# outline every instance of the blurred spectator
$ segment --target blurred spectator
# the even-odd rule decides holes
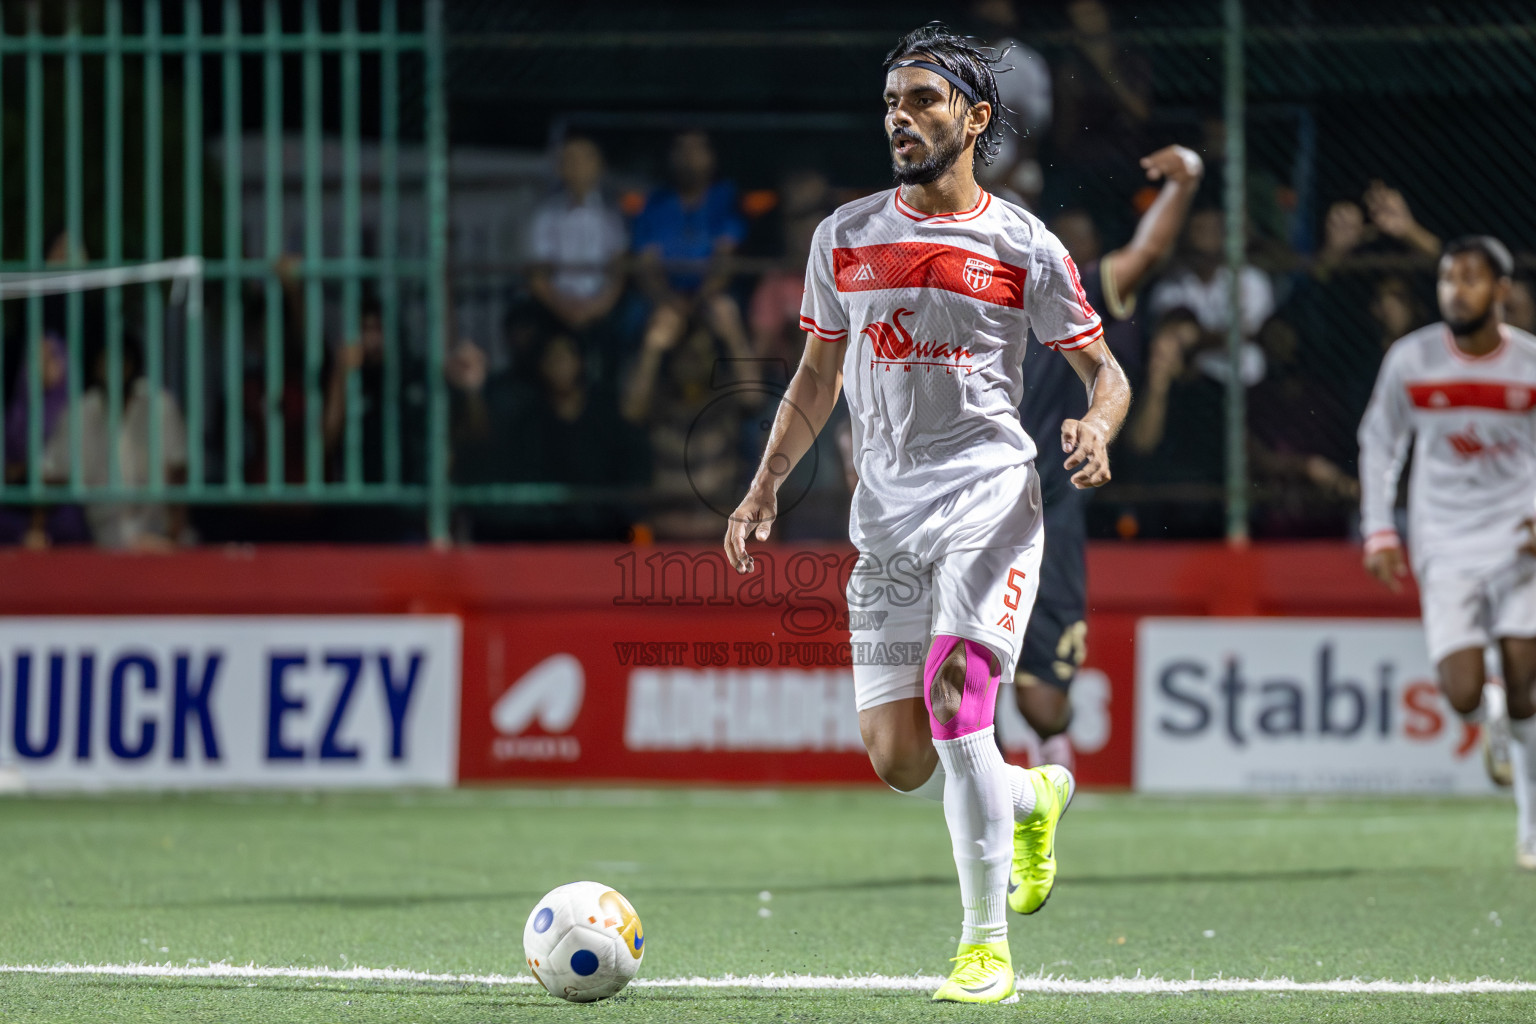
[[[535,265],[530,276],[530,289],[537,300],[566,328],[579,331],[608,315],[622,293],[623,277],[619,261],[627,247],[627,236],[619,210],[604,200],[600,190],[604,160],[596,144],[585,137],[567,139],[561,151],[559,163],[560,192],[541,205],[532,217],[530,252]]]
[[[1394,342],[1431,321],[1426,305],[1417,296],[1408,280],[1398,275],[1389,275],[1376,282],[1370,308],[1370,314],[1379,326],[1380,351],[1384,353]]]
[[[1053,96],[1050,67],[1042,55],[1018,40],[1019,21],[1016,3],[1011,0],[973,0],[970,11],[974,34],[1003,57],[996,79],[1003,110],[998,112],[1014,130],[1002,132],[1000,150],[990,164],[976,166],[978,179],[987,189],[1007,200],[1032,209],[1037,207],[1043,183],[1043,172],[1037,156],[1042,135],[1052,126]]]
[[[1505,305],[1505,322],[1521,330],[1536,334],[1536,292],[1529,277],[1521,275],[1516,277],[1512,283]]]
[[[690,322],[672,306],[661,306],[647,328],[641,353],[626,385],[620,410],[629,423],[647,428],[652,450],[652,487],[655,504],[653,530],[658,539],[685,540],[713,539],[720,531],[722,517],[728,515],[741,482],[742,466],[740,443],[742,419],[764,397],[757,384],[760,363],[753,358],[743,332],[717,331],[710,322],[729,322],[723,313]],[[714,303],[721,304],[725,296],[715,296]]]
[[[1065,9],[1073,32],[1072,45],[1063,51],[1055,69],[1055,141],[1060,157],[1078,173],[1101,173],[1111,175],[1153,148],[1147,128],[1153,108],[1151,65],[1144,53],[1114,39],[1108,6],[1100,0],[1070,0]]]
[[[546,322],[523,344],[545,336],[550,329],[576,336],[588,353],[605,363],[611,343],[608,319],[623,292],[625,279],[622,260],[629,244],[621,213],[602,195],[603,156],[595,142],[582,136],[568,139],[560,151],[558,167],[560,190],[537,209],[531,223],[529,250],[532,263],[528,287]],[[598,376],[608,368],[600,364]]]
[[[77,505],[63,505],[45,509],[28,509],[18,506],[0,506],[0,544],[22,543],[31,548],[45,547],[53,543],[83,543],[91,539],[81,507]],[[68,357],[66,344],[58,333],[46,329],[40,345],[42,374],[41,426],[44,451],[57,433],[68,431]],[[31,399],[29,363],[25,362],[16,377],[5,419],[5,476],[8,483],[20,483],[28,478]]]
[[[829,183],[818,171],[798,171],[787,176],[781,187],[778,223],[783,239],[778,247],[783,256],[779,266],[764,273],[752,295],[748,315],[753,352],[761,362],[766,397],[775,402],[800,362],[808,336],[799,324],[806,269],[814,231],[835,205]],[[846,532],[849,494],[844,485],[841,459],[834,440],[840,423],[846,419],[846,404],[839,401],[827,423],[812,442],[813,448],[780,485],[781,506],[776,535],[782,540],[839,538]],[[742,459],[751,461],[760,455],[767,436],[757,421],[750,418],[744,422]]]
[[[1191,215],[1186,233],[1183,266],[1169,273],[1150,293],[1149,312],[1157,318],[1179,311],[1187,314],[1199,329],[1199,335],[1185,353],[1200,371],[1218,380],[1225,380],[1229,372],[1226,337],[1229,326],[1229,273],[1225,260],[1225,218],[1219,209],[1202,209]],[[1264,351],[1251,340],[1275,310],[1273,290],[1267,274],[1249,264],[1240,271],[1241,321],[1244,342],[1239,369],[1240,379],[1249,387],[1264,377]]]
[[[550,335],[539,352],[534,381],[521,380],[510,370],[488,377],[486,353],[471,342],[461,342],[451,354],[445,371],[457,395],[453,419],[454,478],[457,483],[544,483],[620,491],[639,482],[645,460],[619,417],[613,392],[592,383],[584,367],[581,347],[569,332]],[[489,508],[470,515],[476,540],[619,540],[625,537],[632,518],[622,496],[604,498],[587,495],[568,503]]]
[[[1342,464],[1352,459],[1346,449],[1351,412],[1340,408],[1338,398],[1317,375],[1316,365],[1304,359],[1296,331],[1278,316],[1265,324],[1259,335],[1269,369],[1264,380],[1248,393],[1248,453],[1251,481],[1263,491],[1263,499],[1255,504],[1255,532],[1257,536],[1316,537],[1345,535],[1359,496],[1359,483]]]
[[[280,286],[277,308],[269,308],[265,288],[257,283],[248,283],[243,296],[243,419],[242,434],[245,483],[254,484],[267,483],[269,463],[267,448],[275,441],[267,435],[269,402],[267,396],[269,322],[275,320],[279,345],[276,352],[269,354],[281,362],[281,387],[275,402],[283,425],[280,479],[286,483],[303,483],[305,478],[305,398],[303,390],[304,332],[304,297],[299,274],[300,258],[287,253],[273,262],[272,272]]]
[[[1150,537],[1219,536],[1223,523],[1220,499],[1225,463],[1225,390],[1231,371],[1226,338],[1230,317],[1227,289],[1229,276],[1224,259],[1224,217],[1219,210],[1203,209],[1190,216],[1181,264],[1150,292],[1149,312],[1157,321],[1148,350],[1146,381],[1133,408],[1125,439],[1125,479],[1158,487],[1164,500],[1141,516],[1141,532]],[[1265,377],[1265,353],[1253,339],[1275,308],[1269,277],[1252,265],[1241,269],[1241,324],[1245,340],[1237,371],[1242,382],[1250,388]]]
[[[779,266],[762,274],[752,294],[748,314],[753,352],[760,358],[780,361],[786,367],[785,382],[799,362],[806,336],[799,326],[806,266],[815,229],[834,207],[830,186],[825,177],[817,171],[805,170],[788,174],[781,186],[777,222],[782,234],[777,247],[782,256]]]
[[[1371,182],[1358,205],[1348,200],[1334,202],[1324,220],[1324,242],[1318,253],[1318,270],[1325,274],[1345,258],[1358,250],[1383,240],[1423,256],[1438,259],[1442,241],[1416,221],[1402,192],[1377,179]]]
[[[136,344],[124,343],[122,357],[124,390],[119,433],[114,437],[108,434],[108,401],[106,393],[106,352],[98,353],[94,377],[97,382],[81,399],[81,477],[86,487],[106,487],[109,483],[109,450],[115,447],[123,486],[141,489],[151,482],[153,454],[150,449],[151,387],[142,375],[142,358]],[[94,541],[98,546],[117,549],[162,550],[193,541],[186,522],[185,506],[160,503],[93,503],[85,513]],[[186,480],[187,440],[185,427],[176,398],[162,387],[159,397],[160,468],[166,485],[180,485]],[[72,463],[68,430],[58,430],[51,436],[44,455],[44,476],[52,483],[68,482]]]
[[[654,306],[653,317],[662,306],[672,306],[686,316],[723,291],[730,278],[729,257],[744,238],[746,227],[737,210],[735,187],[728,182],[715,182],[716,158],[708,137],[703,132],[691,131],[676,136],[670,152],[671,187],[654,190],[633,225],[633,246],[640,260],[639,279]]]
[[[1145,361],[1145,344],[1141,328],[1136,318],[1136,297],[1134,290],[1126,300],[1116,290],[1115,309],[1090,300],[1101,315],[1105,339],[1134,386],[1140,381]],[[1086,210],[1068,208],[1050,221],[1050,228],[1067,249],[1084,276],[1086,286],[1088,276],[1099,271],[1098,263],[1103,255],[1101,237],[1093,218]],[[1156,267],[1146,267],[1138,277],[1151,277]],[[1026,391],[1034,387],[1026,382]]]
[[[332,479],[346,479],[347,379],[352,372],[359,374],[361,454],[361,476],[363,483],[376,484],[385,482],[386,471],[384,423],[389,398],[385,393],[385,341],[381,306],[374,298],[364,299],[358,338],[346,342],[328,356],[330,363],[323,413],[324,441]],[[425,458],[422,443],[426,429],[425,366],[400,343],[399,348],[401,391],[396,412],[400,417],[401,475],[404,482],[418,482],[423,478]]]

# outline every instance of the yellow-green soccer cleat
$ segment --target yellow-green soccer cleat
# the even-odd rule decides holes
[[[957,957],[951,959],[956,965],[949,977],[933,995],[933,1001],[985,1004],[1010,1004],[1018,1001],[1008,942],[1004,941],[987,944],[960,944]]]
[[[1009,885],[1008,906],[1020,914],[1033,914],[1042,908],[1051,894],[1057,869],[1054,853],[1055,830],[1075,794],[1075,780],[1067,769],[1058,765],[1043,765],[1029,770],[1028,775],[1036,791],[1036,806],[1029,818],[1014,825],[1014,853]]]

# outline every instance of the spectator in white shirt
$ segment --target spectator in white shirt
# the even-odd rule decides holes
[[[624,277],[620,260],[629,244],[621,213],[601,197],[600,186],[603,170],[603,156],[594,142],[581,136],[567,140],[560,153],[558,171],[562,190],[542,204],[533,217],[529,252],[534,266],[530,274],[529,288],[537,302],[568,330],[580,331],[604,319],[612,310],[623,291]]]
[[[1225,231],[1223,214],[1214,208],[1194,212],[1187,227],[1184,265],[1165,276],[1150,292],[1149,309],[1156,320],[1182,310],[1191,316],[1203,335],[1193,362],[1200,372],[1223,382],[1229,373],[1225,342],[1230,321],[1229,304],[1229,271],[1224,261]],[[1275,309],[1273,290],[1267,274],[1249,264],[1240,269],[1241,328],[1245,340],[1239,370],[1244,385],[1252,386],[1265,376],[1264,352],[1253,340]]]
[[[104,384],[92,387],[81,397],[81,479],[87,489],[109,486],[109,444],[116,447],[121,483],[125,488],[141,488],[150,484],[152,455],[150,447],[151,388],[141,373],[142,361],[136,346],[125,342],[122,355],[123,400],[117,437],[108,437],[108,403]],[[87,505],[86,516],[95,544],[106,549],[163,550],[191,541],[184,506],[164,503],[97,503]],[[159,405],[160,460],[166,485],[185,483],[188,439],[179,406],[172,394],[162,388]],[[44,453],[44,477],[51,483],[68,483],[71,475],[70,433],[67,426],[51,434]],[[104,351],[97,358],[97,380],[106,381]]]

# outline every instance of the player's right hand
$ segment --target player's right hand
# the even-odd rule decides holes
[[[1402,581],[1407,575],[1407,568],[1401,546],[1387,546],[1366,554],[1364,558],[1364,568],[1381,583],[1395,593],[1402,589]]]
[[[759,541],[766,541],[777,512],[776,495],[772,489],[754,484],[747,495],[730,516],[724,542],[724,549],[729,562],[739,574],[751,573],[755,563],[746,549],[747,540],[752,537]]]

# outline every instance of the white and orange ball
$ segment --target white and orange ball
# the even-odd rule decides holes
[[[525,955],[528,968],[550,994],[572,1002],[590,1002],[610,997],[624,988],[636,974],[644,954],[644,936],[641,922],[628,900],[610,886],[588,880],[561,885],[544,896],[532,910],[524,930]]]

